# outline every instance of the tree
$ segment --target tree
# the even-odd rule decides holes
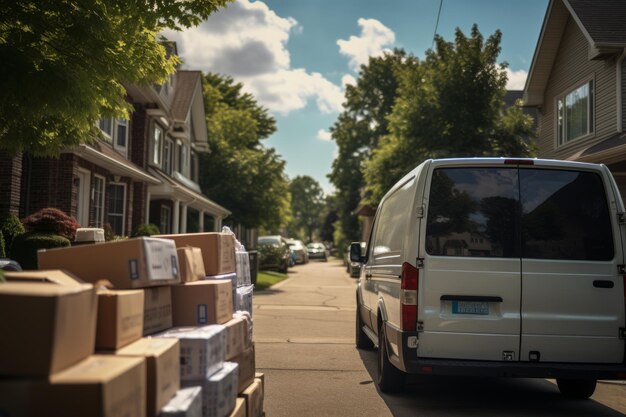
[[[203,77],[203,86],[207,119],[210,153],[201,156],[200,165],[200,184],[204,193],[232,211],[231,220],[249,228],[263,227],[269,230],[276,230],[290,221],[290,197],[287,178],[284,172],[285,163],[274,149],[264,147],[260,141],[275,132],[275,120],[268,114],[266,109],[258,105],[252,95],[242,92],[242,85],[234,82],[232,78],[213,74],[208,74]]]
[[[359,221],[354,212],[360,204],[365,186],[363,174],[363,163],[371,157],[371,150],[376,147],[381,137],[388,134],[388,123],[387,118],[391,111],[395,101],[403,67],[414,65],[416,59],[399,48],[380,57],[371,57],[366,65],[361,67],[356,85],[348,85],[346,91],[344,109],[331,129],[332,136],[338,147],[338,156],[334,161],[329,178],[338,191],[336,195],[337,214],[339,219],[335,225],[342,230],[334,234],[342,239],[335,242],[341,249],[352,241],[360,239],[361,234]]]
[[[389,118],[389,134],[382,139],[365,166],[365,173],[369,201],[377,202],[392,185],[411,169],[424,160],[430,158],[474,156],[529,156],[535,151],[530,141],[533,135],[531,130],[532,120],[521,112],[520,103],[506,110],[503,102],[507,78],[505,70],[507,64],[497,64],[500,48],[501,34],[498,30],[485,41],[475,24],[469,37],[457,28],[454,43],[445,41],[440,37],[436,37],[436,51],[428,50],[424,61],[411,67],[406,67],[402,74],[397,98]]]
[[[178,30],[196,25],[230,0],[153,1],[149,0],[125,1],[109,0],[69,0],[47,1],[25,0],[3,2],[0,8],[0,61],[3,67],[0,82],[3,98],[0,102],[0,148],[12,152],[27,151],[37,156],[55,156],[64,148],[88,141],[97,134],[96,123],[100,118],[109,117],[127,118],[132,106],[127,101],[123,83],[146,85],[163,83],[179,62],[177,57],[169,53],[158,32],[168,28]]]
[[[293,218],[288,227],[290,235],[302,238],[302,230],[308,242],[313,241],[313,232],[321,227],[322,220],[321,215],[324,208],[324,193],[318,182],[309,176],[296,176],[289,185],[289,190],[291,194],[291,210]]]

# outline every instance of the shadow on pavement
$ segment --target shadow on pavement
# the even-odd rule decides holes
[[[486,378],[474,377],[420,376],[413,375],[409,377],[405,391],[395,395],[384,394],[377,389],[378,394],[384,400],[393,416],[400,417],[433,416],[486,416],[579,417],[617,417],[625,415],[593,400],[582,401],[567,399],[560,394],[555,384],[543,379]],[[359,350],[359,354],[372,380],[362,381],[359,384],[374,384],[376,374],[377,350]]]

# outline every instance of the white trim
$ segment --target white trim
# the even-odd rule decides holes
[[[93,178],[94,176],[93,186],[91,189],[91,194],[92,206],[94,209],[94,226],[98,227],[102,227],[104,223],[104,216],[106,197],[106,178],[100,175],[94,173]],[[96,197],[95,193],[97,180],[102,180],[102,195],[100,219],[98,219],[96,209]]]
[[[113,132],[112,143],[114,148],[124,155],[127,159],[128,155],[129,142],[130,120],[126,119],[113,119]],[[126,129],[125,132],[125,141],[124,139],[125,146],[118,145],[118,129],[121,124],[120,121],[124,121]]]
[[[76,172],[79,183],[77,198],[76,202],[77,206],[77,222],[83,227],[89,226],[90,191],[91,187],[91,171],[79,167]]]
[[[106,186],[106,188],[113,186],[123,186],[123,195],[122,199],[123,203],[122,214],[121,212],[122,222],[121,235],[125,235],[126,226],[127,204],[127,184],[123,182],[109,182]],[[107,222],[110,224],[108,217],[111,215],[107,204],[107,212],[106,214],[107,218]],[[115,215],[117,217],[120,215],[116,212]]]
[[[165,139],[165,135],[166,129],[164,128],[158,123],[155,120],[152,124],[152,127],[150,131],[150,147],[151,153],[150,160],[150,164],[159,168],[163,167],[162,166],[163,160],[163,146]],[[155,161],[157,155],[155,155],[156,147],[156,134],[157,130],[161,132],[160,139],[158,154],[158,161]]]

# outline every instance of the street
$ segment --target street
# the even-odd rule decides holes
[[[619,383],[600,383],[590,401],[569,400],[560,395],[555,384],[549,380],[434,377],[423,378],[411,377],[404,394],[392,396],[380,393],[373,382],[376,371],[376,351],[359,351],[354,346],[355,287],[357,280],[350,278],[339,260],[332,259],[327,263],[315,261],[289,269],[290,278],[263,292],[254,294],[254,338],[256,345],[256,371],[265,373],[266,388],[264,408],[268,417],[339,416],[395,416],[399,417],[450,416],[602,416],[613,417],[626,415],[626,386]]]

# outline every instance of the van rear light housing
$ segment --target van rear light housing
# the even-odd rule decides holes
[[[414,266],[407,262],[402,264],[401,287],[400,299],[401,309],[401,330],[412,331],[417,330],[417,305],[419,281],[419,270]]]

